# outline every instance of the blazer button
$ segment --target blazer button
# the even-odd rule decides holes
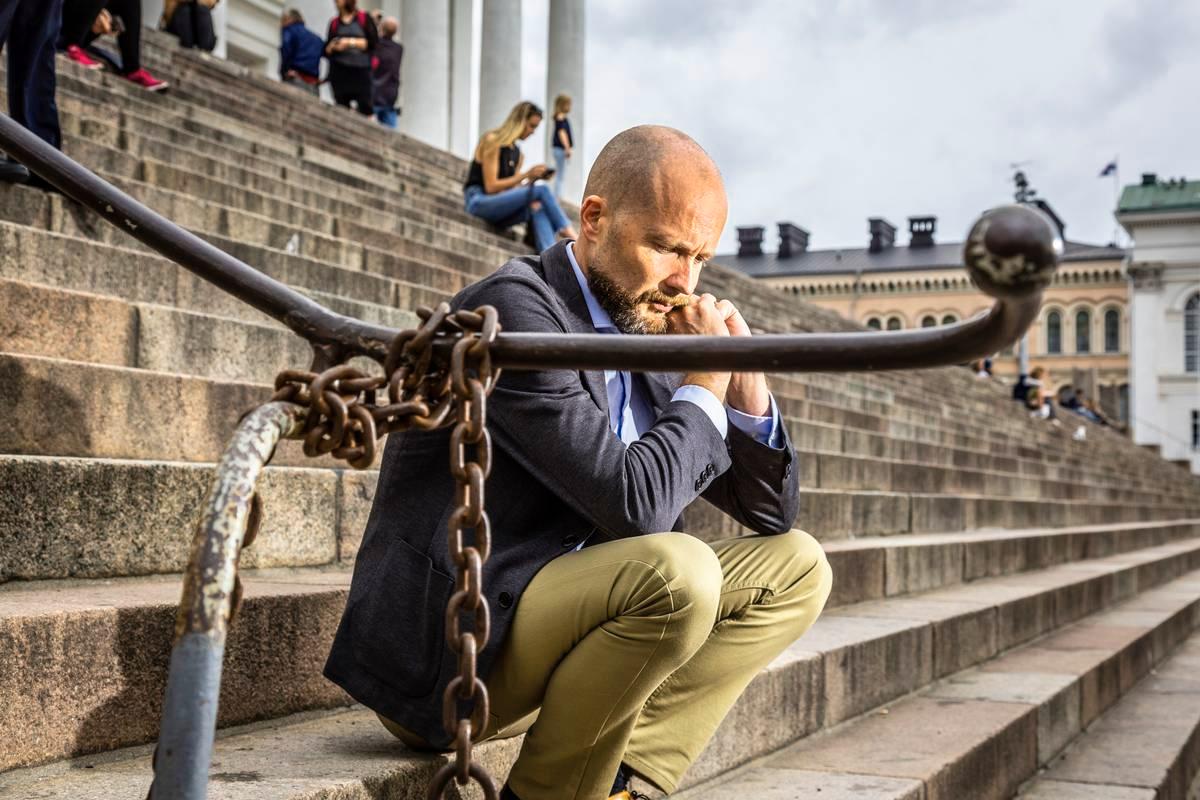
[[[513,604],[513,596],[507,592],[503,592],[498,596],[499,604],[502,608],[507,609],[511,608]]]
[[[562,539],[562,547],[567,548],[573,548],[579,544],[579,538],[575,535],[568,535]]]

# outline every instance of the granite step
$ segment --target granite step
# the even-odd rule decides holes
[[[1194,795],[1194,782],[1200,773],[1200,637],[1194,635],[1104,713],[1017,795],[1022,800],[1190,800]]]
[[[269,385],[207,379],[165,372],[90,364],[55,358],[0,353],[0,402],[14,410],[9,425],[0,427],[0,452],[32,455],[89,458],[215,462],[225,448],[239,417],[247,410],[268,400],[273,392]],[[1036,524],[1063,525],[1200,515],[1200,501],[1170,501],[1148,494],[1116,493],[1097,488],[1098,498],[1026,498],[997,495],[998,485],[975,492],[874,491],[861,488],[802,488],[799,524],[830,539],[856,532],[872,534],[966,530],[983,527],[1025,527]],[[302,454],[299,441],[286,441],[278,449],[274,463],[296,466],[331,465],[329,458],[310,460]],[[743,530],[734,520],[721,517],[719,533],[737,534]]]
[[[914,695],[870,711],[839,728],[803,740],[738,771],[678,795],[682,798],[794,798],[831,787],[834,796],[878,800],[908,798],[927,800],[1006,800],[1071,740],[1108,709],[1139,690],[1133,685],[1161,664],[1170,673],[1174,668],[1168,656],[1184,643],[1177,657],[1193,667],[1196,628],[1200,625],[1200,571],[1191,571],[1156,588],[1141,590],[1127,600],[949,677]],[[1192,729],[1200,719],[1195,682],[1183,683]],[[1096,792],[1078,797],[1123,797]],[[1076,795],[1046,794],[1058,800]],[[1119,774],[1114,763],[1105,775]]]
[[[701,781],[805,735],[824,730],[929,684],[935,678],[981,663],[1010,648],[1130,598],[1145,605],[1152,589],[1200,567],[1200,539],[1190,540],[1014,576],[987,579],[906,598],[831,609],[806,636],[756,678],[687,779]],[[170,638],[172,587],[169,578],[82,584],[37,584],[0,588],[0,619],[30,646],[15,653],[16,666],[34,658],[57,665],[49,670],[6,669],[3,695],[20,700],[6,705],[0,729],[41,719],[46,728],[24,738],[24,753],[7,766],[27,765],[92,748],[110,749],[152,737],[153,726],[140,718],[154,713]],[[344,601],[346,570],[247,574],[247,601],[229,646],[223,713],[228,722],[251,720],[300,706],[325,707],[345,702],[337,692],[320,685],[314,674]],[[371,717],[358,709],[341,714],[244,733],[231,730],[219,743],[213,770],[222,774],[255,772],[244,761],[265,746],[261,730],[283,763],[292,757],[283,742],[304,742],[326,770],[362,769],[356,754],[390,755],[384,775],[376,768],[362,778],[398,791],[437,758],[412,756],[363,721]],[[72,792],[72,780],[107,789],[114,796],[133,796],[133,782],[146,780],[146,758],[124,760],[94,759],[41,769],[14,769],[0,776],[0,797],[18,796],[15,792]],[[1143,637],[1128,637],[1130,648],[1164,640],[1181,626],[1163,621]],[[516,755],[511,742],[485,746],[501,765]],[[84,697],[45,685],[49,682],[96,687]],[[344,731],[321,747],[305,731]],[[1186,601],[1188,626],[1196,624],[1194,582]],[[210,796],[226,798],[227,785],[217,777]],[[279,796],[295,797],[278,784],[257,787]],[[101,657],[76,658],[77,648]],[[90,669],[105,673],[107,682],[87,673]],[[1165,598],[1181,599],[1168,587]]]

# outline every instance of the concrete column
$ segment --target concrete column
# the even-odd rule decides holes
[[[1158,428],[1145,423],[1156,424],[1162,428],[1157,368],[1157,354],[1163,340],[1165,315],[1162,299],[1162,267],[1133,263],[1130,267],[1131,287],[1129,308],[1130,326],[1130,422],[1134,443],[1159,446],[1166,444]]]
[[[450,58],[450,11],[447,3],[425,0],[403,0],[401,40],[405,48],[402,70],[402,108],[400,130],[433,146],[444,149],[449,148]]]
[[[476,123],[472,116],[472,87],[475,70],[475,39],[474,34],[475,0],[451,0],[451,63],[450,86],[450,149],[456,155],[469,159],[476,140]]]
[[[583,143],[585,100],[584,68],[585,62],[585,0],[550,0],[548,35],[548,64],[546,98],[548,115],[552,113],[552,103],[558,94],[565,93],[572,97],[572,110],[569,117],[574,141],[573,155],[567,166],[564,188],[564,199],[577,204],[581,201],[585,174]],[[553,134],[553,123],[547,118],[547,134]],[[553,163],[548,151],[547,163]]]
[[[521,60],[522,0],[483,0],[480,82],[479,126],[482,131],[497,127],[506,117],[514,105],[521,100]]]
[[[213,51],[213,55],[222,58],[226,58],[228,54],[229,24],[228,25],[229,3],[221,1],[212,10],[212,20],[214,32],[216,39],[216,46]]]

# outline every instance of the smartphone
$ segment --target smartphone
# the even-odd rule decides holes
[[[556,168],[549,168],[543,173],[542,178],[547,179],[553,176],[556,172]]]

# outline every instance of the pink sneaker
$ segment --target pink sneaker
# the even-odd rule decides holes
[[[167,82],[157,79],[143,68],[142,68],[123,76],[128,80],[150,91],[156,92],[166,90],[169,85]]]
[[[82,48],[77,45],[68,45],[65,52],[67,58],[86,69],[93,70],[102,69],[104,64],[90,57]]]

